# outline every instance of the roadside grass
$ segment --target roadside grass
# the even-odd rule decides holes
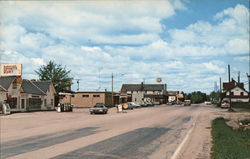
[[[248,103],[233,103],[232,106],[232,108],[236,108],[237,109],[238,108],[245,111],[250,111],[250,104]]]
[[[212,159],[249,159],[250,157],[250,130],[244,130],[246,131],[238,130],[234,130],[225,123],[227,121],[223,118],[218,118],[212,121],[212,136],[213,140],[212,153],[211,155]]]

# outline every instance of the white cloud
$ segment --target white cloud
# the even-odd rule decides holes
[[[203,63],[203,64],[207,70],[211,71],[215,73],[221,74],[225,72],[226,71],[222,68],[221,68],[213,63],[209,62],[207,63]]]
[[[239,57],[235,57],[234,60],[240,61],[245,62],[243,61],[248,61],[249,63],[250,58],[249,60],[249,56],[237,56]]]
[[[196,89],[201,89],[205,90],[212,86],[214,81],[218,79],[221,74],[225,74],[225,63],[220,61],[230,55],[245,54],[249,52],[249,12],[247,8],[241,5],[236,6],[225,10],[215,15],[215,20],[213,24],[202,20],[190,25],[183,29],[178,29],[166,30],[169,34],[168,41],[161,40],[161,33],[165,30],[161,20],[170,17],[175,14],[175,9],[188,9],[179,1],[171,0],[169,1],[139,1],[135,3],[128,1],[79,1],[70,2],[68,1],[58,3],[46,1],[36,2],[0,2],[1,17],[0,42],[4,62],[22,63],[24,70],[24,78],[33,78],[37,77],[34,71],[42,65],[47,63],[50,60],[54,60],[56,63],[61,64],[71,71],[73,77],[81,79],[80,84],[81,89],[97,89],[99,86],[99,71],[102,88],[110,88],[111,73],[114,72],[116,85],[114,89],[119,90],[122,83],[139,83],[145,78],[146,82],[150,82],[154,83],[156,77],[162,77],[169,85],[169,89],[175,90],[178,89],[189,91]],[[242,60],[243,58],[237,57],[236,60]]]

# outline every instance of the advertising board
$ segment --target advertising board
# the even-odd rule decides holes
[[[0,76],[21,76],[22,74],[22,64],[0,64]]]

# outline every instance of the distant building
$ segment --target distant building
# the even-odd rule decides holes
[[[228,82],[224,82],[223,84],[222,101],[228,101],[229,103],[229,97],[231,98],[231,102],[235,103],[242,102],[249,102],[249,92],[247,92],[244,88],[244,84],[239,82],[236,82],[236,81],[232,79],[232,81]]]
[[[184,101],[184,97],[183,92],[179,91],[167,91],[168,101],[169,102],[174,102],[172,101],[179,103],[177,102],[181,102]]]
[[[166,90],[166,84],[144,84],[143,82],[140,84],[123,84],[120,92],[121,92],[120,98],[122,103],[131,101],[134,102],[139,102],[143,101],[148,100],[153,102],[166,103],[167,99]]]
[[[97,103],[103,103],[108,106],[110,107],[115,105],[119,103],[119,94],[114,92],[113,93],[113,104],[112,101],[112,93],[110,92],[101,92],[89,91],[86,91],[82,92],[77,92],[67,95],[62,96],[61,95],[59,103],[70,103],[74,105],[74,107],[80,108],[83,107],[91,107],[95,105]]]

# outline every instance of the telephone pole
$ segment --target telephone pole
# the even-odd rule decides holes
[[[113,107],[113,80],[114,76],[113,75],[113,71],[112,73],[112,77],[111,75],[112,81],[112,90],[111,94],[112,92],[111,97],[111,104]]]
[[[229,105],[230,103],[229,110],[233,109],[231,107],[231,90],[230,85],[231,87],[230,82],[230,65],[228,65],[228,73],[229,87]]]
[[[76,79],[77,81],[77,93],[79,91],[79,87],[80,79]]]
[[[220,78],[220,94],[222,90],[221,83],[221,76]]]

